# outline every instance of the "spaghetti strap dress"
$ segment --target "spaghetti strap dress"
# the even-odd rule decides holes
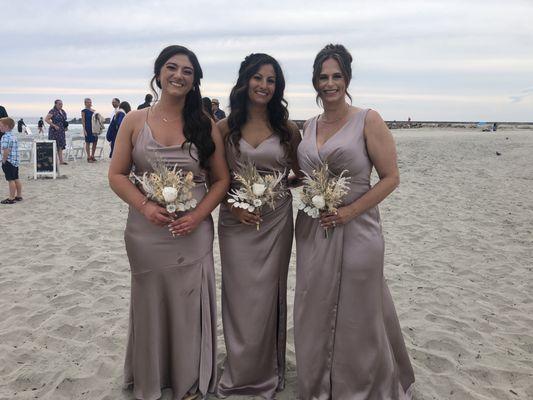
[[[287,307],[286,303],[287,277],[293,236],[292,198],[288,190],[286,196],[276,202],[274,210],[266,204],[261,211],[262,221],[259,228],[243,224],[232,214],[227,204],[223,203],[220,208],[218,231],[221,257],[222,283],[222,318],[227,354],[222,375],[218,387],[218,394],[222,397],[233,395],[260,396],[265,399],[274,399],[276,391],[282,390],[284,386]],[[241,137],[238,148],[226,141],[226,155],[230,170],[237,173],[245,163],[253,163],[261,174],[275,171],[288,174],[290,167],[290,160],[277,135],[271,135],[255,148]],[[232,179],[232,188],[238,184]]]
[[[214,231],[211,217],[201,222],[195,230],[188,235],[174,238],[166,226],[162,227],[153,224],[135,209],[130,207],[124,236],[131,269],[131,296],[128,344],[124,371],[125,387],[132,387],[136,399],[153,400],[161,398],[161,388],[172,388],[173,399],[179,400],[188,394],[200,392],[202,396],[214,391],[216,382],[216,303],[213,246]],[[155,140],[146,122],[136,141],[132,152],[135,175],[152,171],[152,160],[159,160],[171,166],[176,164],[183,170],[193,172],[196,185],[192,193],[199,203],[206,194],[206,172],[199,165],[197,152],[194,145],[163,146]]]
[[[384,257],[384,243],[378,207],[373,207],[346,224],[330,229],[329,237],[325,238],[319,219],[313,219],[300,210],[298,214],[295,231],[297,251],[297,263],[294,318],[298,390],[300,400],[395,400],[411,398],[414,375],[391,296],[383,275]],[[373,165],[366,148],[364,126],[368,110],[360,110],[350,117],[347,123],[318,149],[316,141],[317,116],[310,120],[298,150],[298,160],[303,171],[310,173],[325,162],[336,176],[346,169],[350,178],[350,191],[344,199],[344,204],[352,203],[371,189],[370,178]]]

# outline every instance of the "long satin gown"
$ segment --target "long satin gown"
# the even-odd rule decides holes
[[[318,219],[314,219],[299,211],[296,224],[297,270],[294,317],[298,388],[300,400],[393,400],[410,398],[414,376],[392,299],[383,275],[384,255],[384,244],[378,207],[374,207],[346,224],[330,229],[329,238],[325,238]],[[327,162],[331,171],[338,176],[345,168],[351,178],[350,189],[344,200],[344,204],[352,203],[370,189],[370,176],[373,165],[367,153],[363,131],[367,110],[361,110],[351,116],[348,122],[318,150],[316,142],[317,117],[313,118],[308,125],[298,149],[298,158],[301,168],[309,174],[323,163]]]
[[[288,190],[286,197],[278,201],[274,209],[266,206],[261,211],[262,222],[258,228],[240,223],[225,204],[221,204],[218,229],[222,268],[222,316],[227,355],[218,389],[219,396],[238,395],[260,396],[266,399],[274,399],[276,391],[282,390],[284,386],[286,327],[286,297],[288,266],[291,252],[293,232],[292,198]],[[277,135],[272,135],[255,148],[241,138],[239,144],[240,152],[230,143],[226,143],[226,156],[231,171],[237,171],[247,162],[253,162],[259,171],[266,173],[273,170],[289,173],[290,161]],[[232,180],[232,187],[236,187],[236,182]]]
[[[199,392],[204,396],[215,389],[216,379],[216,298],[213,253],[213,241],[214,231],[211,217],[201,222],[195,230],[188,235],[174,238],[166,228],[154,225],[135,209],[130,207],[125,233],[126,248],[131,268],[131,297],[129,338],[124,373],[125,387],[133,386],[135,399],[153,400],[161,398],[161,389],[169,387],[173,390],[173,399],[181,400],[186,394]],[[189,146],[163,146],[155,141],[149,127],[146,123],[136,141],[132,155],[136,175],[152,170],[150,160],[160,159],[170,166],[177,163],[181,169],[193,172],[196,184],[193,193],[198,202],[206,195],[206,172],[199,166],[196,148],[191,144],[192,159],[189,153]]]

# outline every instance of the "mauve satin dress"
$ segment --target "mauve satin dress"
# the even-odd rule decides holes
[[[392,299],[383,275],[384,255],[384,244],[378,207],[374,207],[346,224],[332,229],[326,239],[318,219],[314,219],[299,211],[296,224],[297,270],[294,317],[298,390],[300,400],[393,400],[410,398],[414,376]],[[301,169],[308,173],[326,161],[331,171],[338,176],[345,168],[351,178],[350,189],[344,200],[344,204],[352,203],[370,189],[370,176],[373,166],[367,152],[363,131],[367,110],[361,110],[352,115],[347,123],[318,150],[316,143],[317,116],[310,120],[298,150],[298,158]]]
[[[275,210],[265,205],[261,212],[262,221],[259,228],[243,224],[233,215],[225,203],[221,204],[218,229],[222,268],[222,316],[227,355],[218,388],[219,396],[237,395],[260,396],[266,399],[274,399],[276,391],[282,390],[284,386],[286,335],[286,301],[287,277],[293,237],[292,198],[288,190],[286,196],[277,202]],[[268,173],[274,170],[289,174],[290,162],[277,135],[271,135],[255,148],[240,138],[240,154],[232,144],[226,142],[226,156],[231,171],[237,171],[247,162],[253,162],[260,172]],[[232,188],[237,184],[232,180]]]
[[[166,228],[154,225],[135,209],[130,207],[125,233],[126,248],[131,268],[131,291],[130,326],[124,376],[126,388],[132,385],[135,399],[152,400],[161,398],[161,388],[171,387],[174,399],[179,400],[188,393],[200,392],[204,396],[215,389],[216,379],[216,303],[213,246],[214,229],[211,217],[201,222],[195,230],[188,235],[174,238]],[[189,153],[189,145],[163,146],[155,141],[149,127],[146,123],[137,139],[132,153],[135,172],[138,176],[152,168],[149,160],[160,159],[170,166],[176,164],[184,170],[193,172],[196,184],[193,193],[198,202],[206,195],[206,172],[199,166],[196,148],[191,144],[192,159]]]

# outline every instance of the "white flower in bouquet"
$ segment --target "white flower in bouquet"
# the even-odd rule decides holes
[[[193,173],[190,171],[186,172],[178,168],[176,163],[171,169],[161,160],[152,163],[154,171],[149,173],[145,172],[142,177],[132,174],[134,179],[142,188],[148,198],[153,201],[166,208],[167,212],[172,214],[178,211],[182,212],[196,207],[197,201],[193,197],[192,190],[195,186]]]
[[[345,176],[346,170],[342,171],[339,176],[334,176],[329,169],[328,164],[324,163],[320,168],[313,170],[311,174],[304,172],[303,186],[297,207],[312,218],[319,218],[322,212],[333,212],[337,210],[337,207],[341,205],[344,197],[349,192],[349,177]],[[325,234],[328,238],[328,232],[326,228]]]
[[[259,213],[261,207],[267,204],[273,209],[277,200],[282,198],[287,194],[282,182],[285,174],[274,170],[271,174],[260,174],[255,166],[251,163],[247,163],[239,172],[234,173],[235,179],[239,184],[239,188],[233,189],[228,193],[229,198],[227,202],[233,207],[240,208],[252,212]],[[256,228],[259,229],[259,223]]]
[[[254,183],[252,186],[252,190],[254,195],[259,197],[263,195],[266,189],[266,185],[262,183]]]
[[[172,187],[164,187],[162,191],[162,195],[163,195],[165,201],[168,203],[174,202],[177,199],[178,195],[178,191],[176,188]]]
[[[322,210],[325,206],[326,205],[324,197],[321,195],[316,195],[312,197],[312,203],[317,209]]]

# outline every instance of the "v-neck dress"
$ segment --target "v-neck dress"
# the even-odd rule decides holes
[[[293,237],[292,199],[288,191],[286,197],[278,201],[274,210],[265,205],[261,211],[262,221],[259,228],[243,224],[232,214],[227,204],[221,203],[218,228],[221,258],[222,280],[222,318],[227,354],[217,392],[222,396],[235,395],[260,396],[266,399],[275,399],[275,392],[284,388],[286,328],[286,303],[287,277]],[[276,171],[288,174],[291,164],[287,154],[277,135],[271,135],[255,148],[241,138],[238,151],[232,144],[226,142],[226,155],[230,170],[237,173],[247,162],[253,162],[261,173]],[[237,182],[232,179],[232,187],[237,187]]]
[[[414,376],[392,299],[383,275],[384,255],[384,244],[378,208],[374,207],[344,225],[339,225],[331,230],[329,238],[325,238],[318,219],[313,219],[301,211],[297,215],[296,229],[297,263],[294,318],[298,389],[301,400],[394,400],[410,398]],[[344,205],[352,203],[371,189],[370,178],[373,165],[368,155],[363,131],[367,110],[360,110],[350,117],[347,123],[318,149],[316,138],[317,117],[313,118],[308,125],[298,149],[298,159],[302,170],[308,173],[327,162],[330,169],[336,176],[346,169],[350,178],[350,191],[344,199]]]
[[[134,208],[130,207],[124,236],[131,269],[131,295],[128,345],[125,363],[124,376],[126,386],[132,386],[135,399],[152,400],[161,398],[161,388],[171,387],[174,399],[180,400],[188,393],[200,392],[204,395],[215,390],[216,378],[216,300],[213,252],[214,229],[211,217],[201,222],[195,230],[188,235],[174,238],[165,226],[161,227],[153,224]],[[194,197],[199,203],[206,194],[206,172],[200,167],[196,147],[192,144],[189,152],[189,145],[163,146],[154,139],[149,127],[146,123],[137,138],[132,154],[135,174],[140,175],[153,170],[151,162],[161,160],[170,166],[176,165],[183,170],[193,172],[196,185],[193,191]]]

